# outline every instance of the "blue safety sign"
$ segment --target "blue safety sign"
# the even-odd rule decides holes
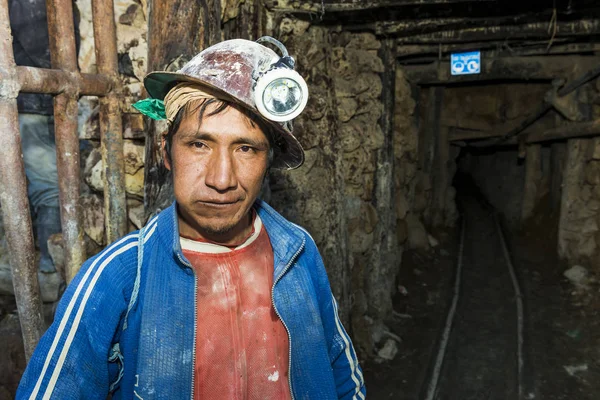
[[[471,51],[473,52],[468,52],[451,54],[451,74],[454,75],[477,74],[481,73],[481,56],[480,51]]]

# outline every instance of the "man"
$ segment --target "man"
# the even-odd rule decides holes
[[[55,321],[38,346],[23,377],[17,398],[68,398],[105,399],[108,392],[116,399],[365,399],[365,388],[362,373],[349,337],[341,325],[321,257],[311,236],[285,219],[257,197],[269,167],[297,168],[303,162],[303,150],[289,129],[289,117],[297,115],[306,103],[306,85],[296,72],[284,46],[269,38],[281,48],[283,56],[256,42],[236,40],[222,42],[201,52],[177,73],[149,73],[144,82],[152,99],[136,106],[146,114],[169,120],[169,129],[162,142],[165,166],[172,172],[175,202],[139,231],[126,236],[84,264],[61,301]],[[269,91],[281,84],[289,86],[288,108],[273,108]]]

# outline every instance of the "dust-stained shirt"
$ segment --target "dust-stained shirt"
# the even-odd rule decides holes
[[[194,383],[194,399],[291,399],[288,377],[289,371],[289,343],[286,329],[274,310],[271,295],[273,283],[273,253],[269,237],[259,217],[255,217],[253,224],[254,232],[243,244],[232,249],[218,244],[202,242],[181,238],[183,253],[193,266],[197,282],[196,297],[196,329]]]

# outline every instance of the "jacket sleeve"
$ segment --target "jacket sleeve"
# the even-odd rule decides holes
[[[122,267],[121,260],[114,258],[129,249],[134,241],[127,242],[126,237],[120,241],[122,246],[113,246],[86,262],[66,290],[59,303],[54,321],[38,344],[28,364],[17,391],[16,399],[106,399],[111,381],[115,379],[116,369],[114,365],[109,366],[108,357],[115,333],[120,326],[120,320],[127,307],[127,298],[131,288],[127,289],[126,281],[131,281],[131,272]]]
[[[359,364],[352,342],[339,317],[337,303],[332,293],[323,261],[312,239],[308,234],[307,242],[309,246],[314,246],[315,258],[314,262],[319,298],[322,320],[326,338],[328,343],[330,360],[336,386],[338,399],[366,399],[366,390],[362,370]]]

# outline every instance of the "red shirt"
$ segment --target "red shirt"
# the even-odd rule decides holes
[[[183,252],[194,268],[197,282],[196,300],[197,316],[194,383],[194,399],[291,399],[288,381],[289,367],[289,345],[287,332],[274,310],[271,299],[273,280],[273,253],[269,238],[258,217],[254,223],[255,232],[245,243],[234,249],[221,246],[182,239]]]

